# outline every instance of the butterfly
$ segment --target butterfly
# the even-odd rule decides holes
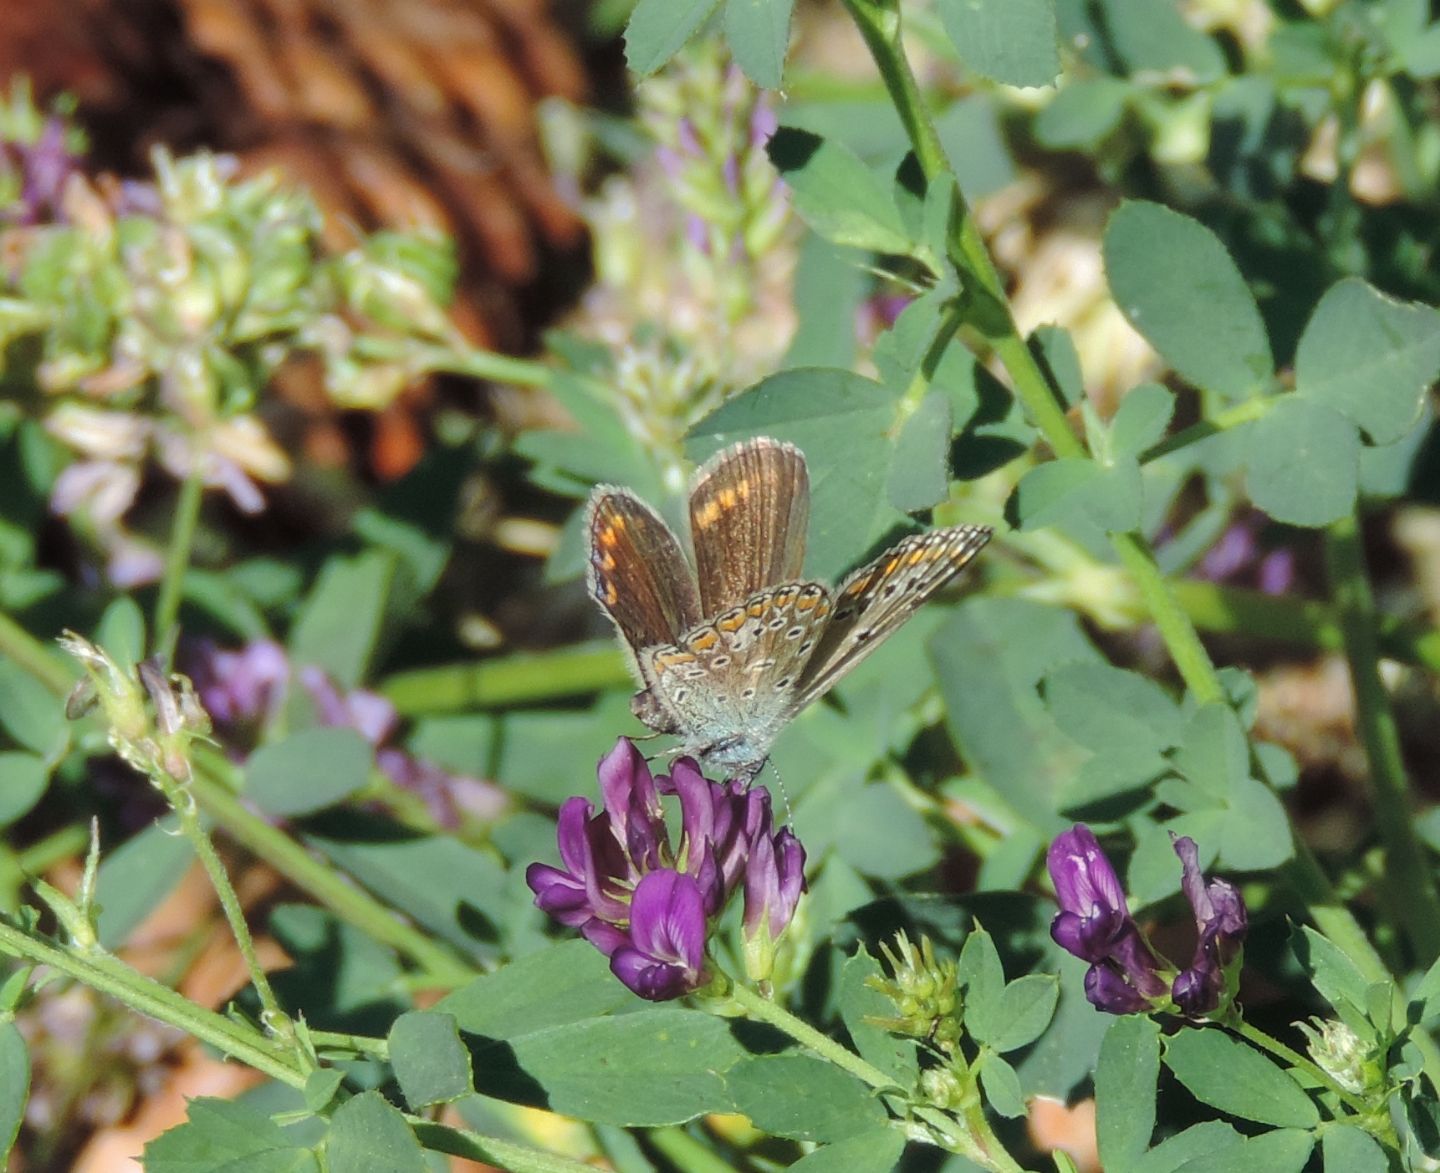
[[[907,537],[844,579],[836,589],[802,575],[811,500],[806,459],[796,446],[760,436],[724,449],[699,468],[690,484],[689,519],[694,555],[693,571],[676,535],[655,510],[625,488],[601,485],[592,492],[586,514],[588,591],[616,627],[642,688],[631,701],[633,714],[654,731],[678,736],[682,752],[729,776],[751,780],[763,765],[778,734],[794,716],[825,693],[897,629],[978,553],[993,533],[987,526],[961,525]]]

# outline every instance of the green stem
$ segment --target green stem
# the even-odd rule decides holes
[[[257,855],[346,922],[401,953],[426,970],[437,986],[458,987],[478,976],[476,970],[321,861],[313,858],[301,844],[248,810],[220,779],[229,766],[213,754],[196,754],[196,772],[190,787],[202,810],[233,839]]]
[[[878,1092],[905,1094],[892,1078],[854,1053],[785,1010],[775,1002],[761,996],[740,982],[733,982],[729,994],[752,1019],[766,1023],[785,1033],[815,1054],[854,1076]],[[982,1136],[972,1135],[947,1116],[938,1132],[955,1142],[955,1150],[975,1162],[998,1173],[1020,1173],[1020,1169],[986,1127]]]
[[[749,1017],[770,1024],[796,1040],[819,1056],[846,1071],[877,1091],[888,1092],[903,1092],[892,1078],[851,1051],[785,1010],[772,1000],[761,996],[742,983],[734,981],[728,995],[743,1008]]]
[[[339,1032],[315,1030],[311,1028],[308,1032],[309,1039],[317,1049],[328,1049],[348,1052],[353,1054],[373,1056],[382,1060],[388,1060],[388,1044],[385,1039]]]
[[[153,1019],[172,1025],[277,1080],[297,1088],[303,1088],[308,1074],[278,1045],[250,1027],[199,1006],[169,988],[133,970],[109,954],[65,948],[48,939],[25,932],[5,920],[0,923],[0,951],[47,965]]]
[[[1294,1068],[1305,1073],[1313,1081],[1331,1092],[1358,1115],[1368,1116],[1374,1111],[1373,1107],[1362,1097],[1340,1087],[1335,1080],[1310,1060],[1276,1039],[1245,1021],[1237,1017],[1236,1021],[1224,1023],[1227,1028]]]
[[[415,370],[443,371],[495,382],[526,386],[548,386],[553,376],[552,368],[544,364],[476,349],[462,349],[419,344],[413,341],[361,335],[355,341],[355,353],[366,359],[401,363]]]
[[[595,1166],[483,1134],[436,1123],[419,1116],[407,1114],[405,1118],[423,1147],[428,1150],[457,1156],[506,1170],[523,1170],[527,1173],[595,1173]]]
[[[735,1167],[730,1161],[721,1157],[684,1129],[673,1127],[651,1129],[645,1136],[650,1144],[675,1167],[688,1173],[734,1173]]]
[[[153,648],[168,666],[178,636],[177,623],[185,576],[189,567],[203,496],[204,486],[200,456],[196,452],[192,455],[193,467],[182,483],[176,506],[153,622]]]
[[[38,641],[25,629],[4,613],[0,611],[0,653],[45,686],[58,697],[65,697],[77,679],[73,662],[63,657],[55,647]]]
[[[273,1036],[294,1042],[293,1025],[277,999],[257,955],[244,911],[222,862],[200,820],[196,805],[187,789],[167,775],[155,774],[154,779],[179,820],[181,828],[203,866],[220,902],[232,935],[241,954],[262,1008],[261,1021]]]
[[[1434,875],[1414,829],[1400,739],[1390,700],[1380,675],[1376,609],[1365,564],[1358,519],[1354,514],[1333,523],[1325,533],[1325,553],[1331,593],[1342,630],[1356,705],[1356,721],[1367,759],[1377,826],[1386,854],[1386,879],[1397,897],[1393,902],[1416,959],[1424,963],[1440,954],[1440,899]]]
[[[530,704],[622,686],[632,679],[622,655],[611,640],[556,651],[522,654],[485,661],[413,670],[386,677],[379,690],[405,716]]]
[[[880,0],[844,0],[875,60],[878,71],[898,111],[927,181],[953,183],[956,195],[951,227],[951,261],[961,270],[962,282],[971,292],[968,301],[975,316],[975,325],[986,335],[1011,379],[1015,396],[1058,457],[1086,457],[1086,446],[1070,427],[1061,402],[1016,325],[999,274],[948,163],[901,42],[899,7]],[[1139,534],[1112,534],[1112,542],[1123,565],[1131,575],[1187,687],[1201,703],[1224,697],[1220,681],[1195,629],[1176,602],[1168,584]]]
[[[1140,458],[1142,464],[1151,462],[1200,441],[1263,417],[1283,400],[1284,396],[1258,396],[1242,402],[1188,427],[1158,443],[1143,453]]]

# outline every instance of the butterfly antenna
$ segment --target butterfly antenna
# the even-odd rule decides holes
[[[786,826],[794,827],[793,811],[783,779],[772,759],[767,757],[764,763],[774,776],[786,812]]]

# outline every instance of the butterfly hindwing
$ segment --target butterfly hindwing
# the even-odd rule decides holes
[[[953,577],[979,552],[992,534],[990,527],[965,525],[909,536],[873,561],[848,576],[835,592],[833,615],[800,680],[796,706],[801,708],[825,693]]]
[[[690,521],[702,613],[706,618],[748,601],[761,591],[801,579],[811,499],[805,457],[792,445],[762,437],[727,448],[701,467],[693,479],[690,500]]]
[[[805,666],[819,645],[833,608],[828,589],[818,582],[794,581],[764,590],[686,633],[675,645],[645,651],[641,668],[661,709],[679,715],[687,752],[702,752],[724,743],[736,745],[745,761],[762,761],[772,740],[795,710],[795,699]]]

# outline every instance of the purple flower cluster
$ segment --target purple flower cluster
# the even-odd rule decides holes
[[[706,941],[710,926],[742,887],[747,960],[758,956],[762,977],[767,975],[773,944],[790,922],[804,886],[804,850],[789,828],[773,831],[769,793],[738,780],[720,783],[707,780],[691,758],[677,759],[669,775],[653,776],[642,754],[624,737],[599,763],[598,776],[605,809],[596,815],[589,799],[573,796],[562,805],[558,821],[558,844],[562,867],[533,863],[525,875],[538,907],[561,923],[576,928],[609,958],[612,972],[638,996],[656,1001],[676,998],[707,985]],[[666,794],[678,798],[681,830],[678,850],[672,848],[661,801]]]
[[[505,793],[492,783],[451,773],[410,753],[396,743],[402,719],[387,698],[364,689],[340,690],[324,671],[312,665],[294,669],[284,648],[272,641],[257,640],[236,651],[223,650],[209,641],[199,641],[185,648],[185,665],[204,707],[216,723],[228,745],[248,748],[260,739],[266,726],[284,710],[293,674],[314,704],[319,725],[355,729],[375,748],[376,766],[397,786],[419,797],[439,826],[449,829],[459,826],[463,816],[493,820],[509,806]]]
[[[1199,867],[1197,846],[1189,837],[1173,840],[1182,865],[1182,888],[1195,914],[1200,937],[1190,966],[1180,971],[1156,954],[1131,915],[1116,872],[1089,828],[1078,824],[1055,839],[1046,859],[1060,908],[1051,925],[1051,936],[1060,946],[1091,965],[1084,982],[1087,999],[1099,1009],[1118,1015],[1164,1008],[1168,1002],[1191,1017],[1203,1017],[1228,1004],[1233,991],[1226,986],[1236,972],[1248,921],[1240,893],[1224,880],[1205,881]]]

